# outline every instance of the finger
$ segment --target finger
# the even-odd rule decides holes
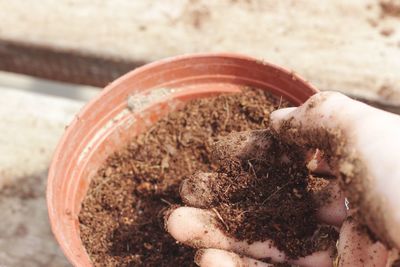
[[[303,267],[316,267],[314,266],[323,267],[332,267],[333,259],[333,251],[320,251],[312,253],[312,254],[305,257],[302,257],[296,260],[288,260],[287,262],[291,264],[297,265]]]
[[[316,149],[315,152],[310,155],[309,154],[307,166],[311,173],[318,176],[330,177],[334,177],[335,176],[333,171],[330,167],[326,161],[324,157],[324,153],[318,149]]]
[[[282,128],[286,122],[290,120],[290,124],[300,130],[308,130],[315,127],[322,128],[332,128],[346,122],[346,120],[342,120],[337,116],[347,112],[342,111],[344,110],[348,111],[352,105],[349,105],[349,102],[357,102],[342,94],[335,92],[321,92],[309,98],[304,104],[299,107],[279,109],[271,113],[271,125],[276,130],[286,130]]]
[[[319,192],[314,192],[314,198],[317,203],[318,209],[316,213],[317,218],[322,222],[330,225],[341,226],[346,217],[345,197],[337,181],[330,181],[328,185]]]
[[[267,153],[270,146],[272,142],[272,138],[271,134],[269,130],[255,130],[252,131],[235,132],[228,135],[215,142],[213,146],[213,158],[216,160],[232,159],[234,158],[241,159],[264,158]]]
[[[298,107],[287,107],[289,108],[284,108],[273,111],[270,115],[270,117],[272,120],[270,122],[274,129],[276,130],[280,128],[283,122],[287,120],[296,113],[299,109]]]
[[[338,131],[338,127],[342,127],[346,120],[340,116],[342,107],[348,103],[351,99],[341,94],[332,92],[323,92],[313,96],[301,106],[297,108],[289,108],[277,110],[271,113],[270,118],[272,129],[285,141],[299,145],[305,145],[324,149],[331,149],[332,144],[327,137],[328,134],[335,135]]]
[[[231,251],[244,255],[259,259],[260,258],[270,257],[274,260],[280,262],[284,261],[284,254],[280,252],[272,246],[272,242],[256,242],[251,245],[243,241],[237,241],[230,237],[226,236],[218,226],[218,222],[214,215],[211,211],[187,207],[182,207],[174,210],[166,220],[166,229],[177,241],[196,248],[213,248]]]
[[[346,220],[343,224],[340,232],[340,236],[338,249],[339,259],[339,266],[348,267],[346,266],[362,267],[385,266],[388,258],[388,252],[384,246],[379,242],[373,242],[369,237],[366,232],[361,230],[354,220]]]
[[[199,208],[210,208],[215,199],[215,195],[212,191],[212,185],[219,176],[215,173],[207,173],[199,172],[182,182],[180,190],[180,195],[184,203],[189,206]],[[324,188],[323,191],[314,193],[315,197],[314,198],[319,208],[316,213],[317,217],[321,222],[332,225],[340,226],[346,217],[346,211],[344,203],[344,196],[337,183],[338,182],[330,182],[329,185]]]
[[[166,229],[177,241],[196,248],[212,248],[230,251],[256,259],[269,258],[274,262],[283,262],[287,261],[304,266],[329,266],[332,261],[330,251],[322,251],[294,261],[288,260],[283,252],[274,247],[272,241],[256,242],[250,244],[245,241],[238,241],[233,238],[227,236],[218,226],[219,223],[212,212],[195,208],[183,207],[174,210],[166,219]],[[319,263],[316,265],[308,265],[311,263]]]
[[[237,254],[223,250],[215,249],[200,249],[196,254],[195,259],[195,263],[202,267],[273,267],[273,265],[266,263],[244,256],[240,256]]]

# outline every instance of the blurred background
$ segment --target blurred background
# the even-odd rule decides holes
[[[65,127],[81,107],[111,81],[134,68],[161,58],[189,53],[208,52],[232,52],[244,54],[289,68],[304,77],[321,90],[335,90],[387,110],[400,114],[400,0],[334,0],[330,1],[310,0],[170,0],[166,1],[146,0],[40,0],[0,0],[0,233],[0,266],[69,266],[52,237],[48,223],[45,199],[45,188],[47,171],[53,150]]]

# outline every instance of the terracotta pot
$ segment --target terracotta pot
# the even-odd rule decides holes
[[[106,87],[99,96],[86,105],[77,115],[69,126],[57,147],[49,172],[47,191],[47,201],[50,221],[53,232],[65,255],[74,266],[92,266],[90,259],[81,241],[80,236],[78,216],[82,202],[86,194],[91,179],[105,159],[116,150],[122,147],[127,141],[153,124],[160,118],[189,100],[226,92],[238,92],[245,86],[251,86],[269,91],[290,101],[295,105],[301,104],[318,90],[292,72],[265,62],[242,56],[229,54],[202,54],[182,56],[163,60],[138,68],[121,77]],[[131,108],[128,108],[128,97]]]

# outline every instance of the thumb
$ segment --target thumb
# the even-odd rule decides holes
[[[294,117],[295,113],[298,109],[297,107],[291,107],[287,108],[284,108],[273,111],[270,116],[271,121],[271,125],[275,130],[279,130],[281,126],[284,121],[289,120],[289,118]]]
[[[271,126],[272,130],[282,139],[286,142],[304,146],[324,149],[330,151],[334,150],[334,141],[337,140],[346,128],[346,122],[350,120],[343,111],[355,103],[349,103],[354,101],[340,93],[332,92],[323,92],[313,96],[301,106],[296,108],[287,108],[274,111],[270,116]]]

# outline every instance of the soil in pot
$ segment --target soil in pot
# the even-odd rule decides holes
[[[275,246],[289,258],[295,259],[309,255],[317,251],[334,250],[338,236],[337,230],[333,227],[320,223],[314,214],[321,206],[331,200],[331,191],[325,189],[329,184],[329,179],[313,176],[306,165],[308,161],[303,147],[282,143],[269,129],[261,130],[232,133],[215,143],[213,147],[213,162],[219,163],[219,167],[216,172],[210,173],[198,172],[183,181],[181,188],[181,195],[185,204],[212,211],[214,224],[228,235],[239,240],[246,240],[250,243],[262,241],[272,240]]]
[[[196,100],[189,103],[182,109],[174,112],[154,125],[151,129],[135,138],[126,148],[110,156],[92,180],[79,216],[80,222],[81,238],[95,266],[196,266],[193,262],[194,250],[177,243],[163,228],[163,213],[173,205],[183,205],[178,192],[182,180],[199,171],[226,173],[228,166],[212,160],[212,148],[215,141],[229,133],[267,128],[269,115],[272,110],[289,105],[284,101],[260,90],[248,89],[239,94],[224,95],[212,98]],[[234,220],[235,213],[232,207],[223,208],[229,199],[228,198],[215,205],[230,224],[228,233],[236,237],[235,225],[242,222]],[[294,257],[304,254],[315,248],[310,246],[307,251],[296,251],[282,245],[281,248]],[[315,207],[311,206],[302,210],[314,220],[313,212]],[[221,189],[231,180],[223,178],[216,186]],[[279,191],[286,192],[297,188],[294,183]],[[258,240],[252,235],[252,229],[246,229],[249,240]],[[249,170],[242,167],[233,170],[238,175]],[[286,199],[286,194],[278,194],[274,195],[274,201],[279,201],[278,197]],[[276,233],[283,233],[277,229],[283,226],[276,225]],[[305,189],[306,184],[303,180],[301,190]],[[276,236],[277,240],[281,239],[283,244],[285,238]],[[240,208],[249,208],[248,203]],[[261,165],[255,166],[262,169]]]

